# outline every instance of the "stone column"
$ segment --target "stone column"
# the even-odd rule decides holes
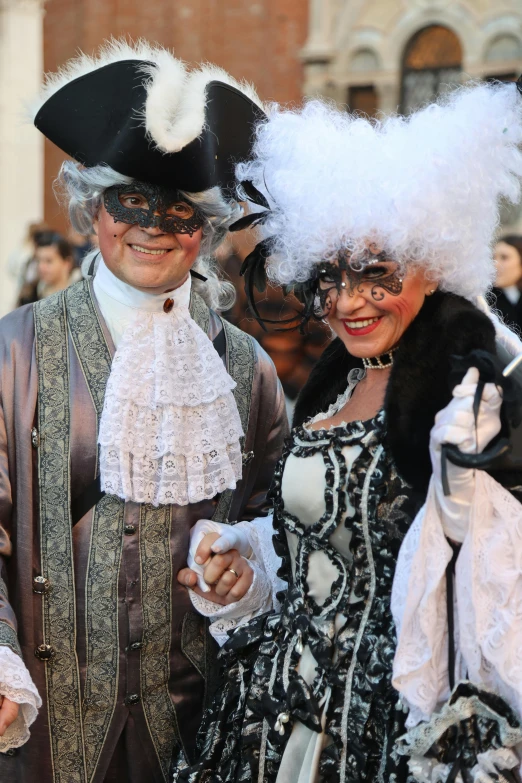
[[[308,38],[301,52],[301,56],[304,66],[304,76],[303,95],[310,95],[326,94],[328,91],[327,84],[329,80],[329,68],[333,53],[331,37],[332,33],[332,19],[333,13],[332,0],[309,0],[309,31]]]
[[[5,315],[13,307],[16,293],[16,281],[8,272],[8,261],[10,254],[20,246],[26,233],[28,223],[41,220],[43,215],[43,139],[27,117],[27,104],[37,96],[41,82],[43,67],[43,0],[0,0],[0,316]]]
[[[400,73],[386,73],[374,81],[378,97],[378,103],[379,111],[387,115],[394,114],[398,111],[400,100],[400,83],[401,77]]]

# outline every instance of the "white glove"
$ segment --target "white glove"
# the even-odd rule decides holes
[[[253,554],[247,532],[242,528],[235,526],[204,519],[200,519],[192,528],[190,532],[190,544],[187,559],[187,566],[198,574],[198,587],[204,592],[209,592],[211,588],[204,580],[203,573],[208,562],[201,564],[196,563],[195,558],[197,549],[204,536],[210,533],[219,533],[220,537],[215,541],[211,548],[214,553],[219,554],[225,553],[232,549],[236,549],[242,556],[248,559]]]
[[[211,548],[214,553],[219,554],[225,553],[232,549],[236,549],[242,556],[248,559],[252,556],[252,548],[246,529],[238,525],[228,525],[222,524],[222,533],[220,538],[215,541]]]
[[[471,505],[475,488],[474,469],[460,468],[447,460],[447,474],[451,493],[448,497],[444,495],[441,478],[441,447],[444,443],[457,445],[463,453],[480,453],[501,430],[500,411],[502,400],[501,394],[495,384],[489,383],[484,387],[476,426],[473,411],[473,403],[480,372],[475,368],[470,368],[459,385],[454,388],[452,401],[436,415],[430,438],[430,453],[433,471],[435,493],[440,512],[445,535],[452,540],[461,543],[464,539],[468,528]]]

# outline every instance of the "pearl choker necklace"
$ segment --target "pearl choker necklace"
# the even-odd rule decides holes
[[[379,356],[367,358],[362,358],[363,365],[366,370],[371,369],[380,369],[378,370],[386,369],[392,366],[393,362],[393,357],[394,349]]]

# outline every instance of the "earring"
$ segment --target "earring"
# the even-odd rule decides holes
[[[429,294],[429,295],[433,295],[434,294],[436,289],[430,289]]]
[[[341,287],[345,289],[347,284],[345,283],[347,282],[341,282]]]

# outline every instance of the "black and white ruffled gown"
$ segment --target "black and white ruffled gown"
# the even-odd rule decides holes
[[[222,650],[222,662],[226,680],[204,720],[199,739],[200,761],[188,769],[180,762],[174,781],[229,783],[239,781],[265,783],[407,783],[407,759],[394,753],[394,741],[404,733],[405,714],[390,681],[396,642],[390,604],[393,577],[400,544],[424,499],[399,478],[386,448],[384,411],[373,418],[327,429],[295,428],[276,471],[272,492],[274,508],[275,548],[284,561],[279,575],[289,583],[280,614],[263,615],[238,628]],[[330,417],[345,404],[362,371],[353,369],[347,390],[320,420]]]

